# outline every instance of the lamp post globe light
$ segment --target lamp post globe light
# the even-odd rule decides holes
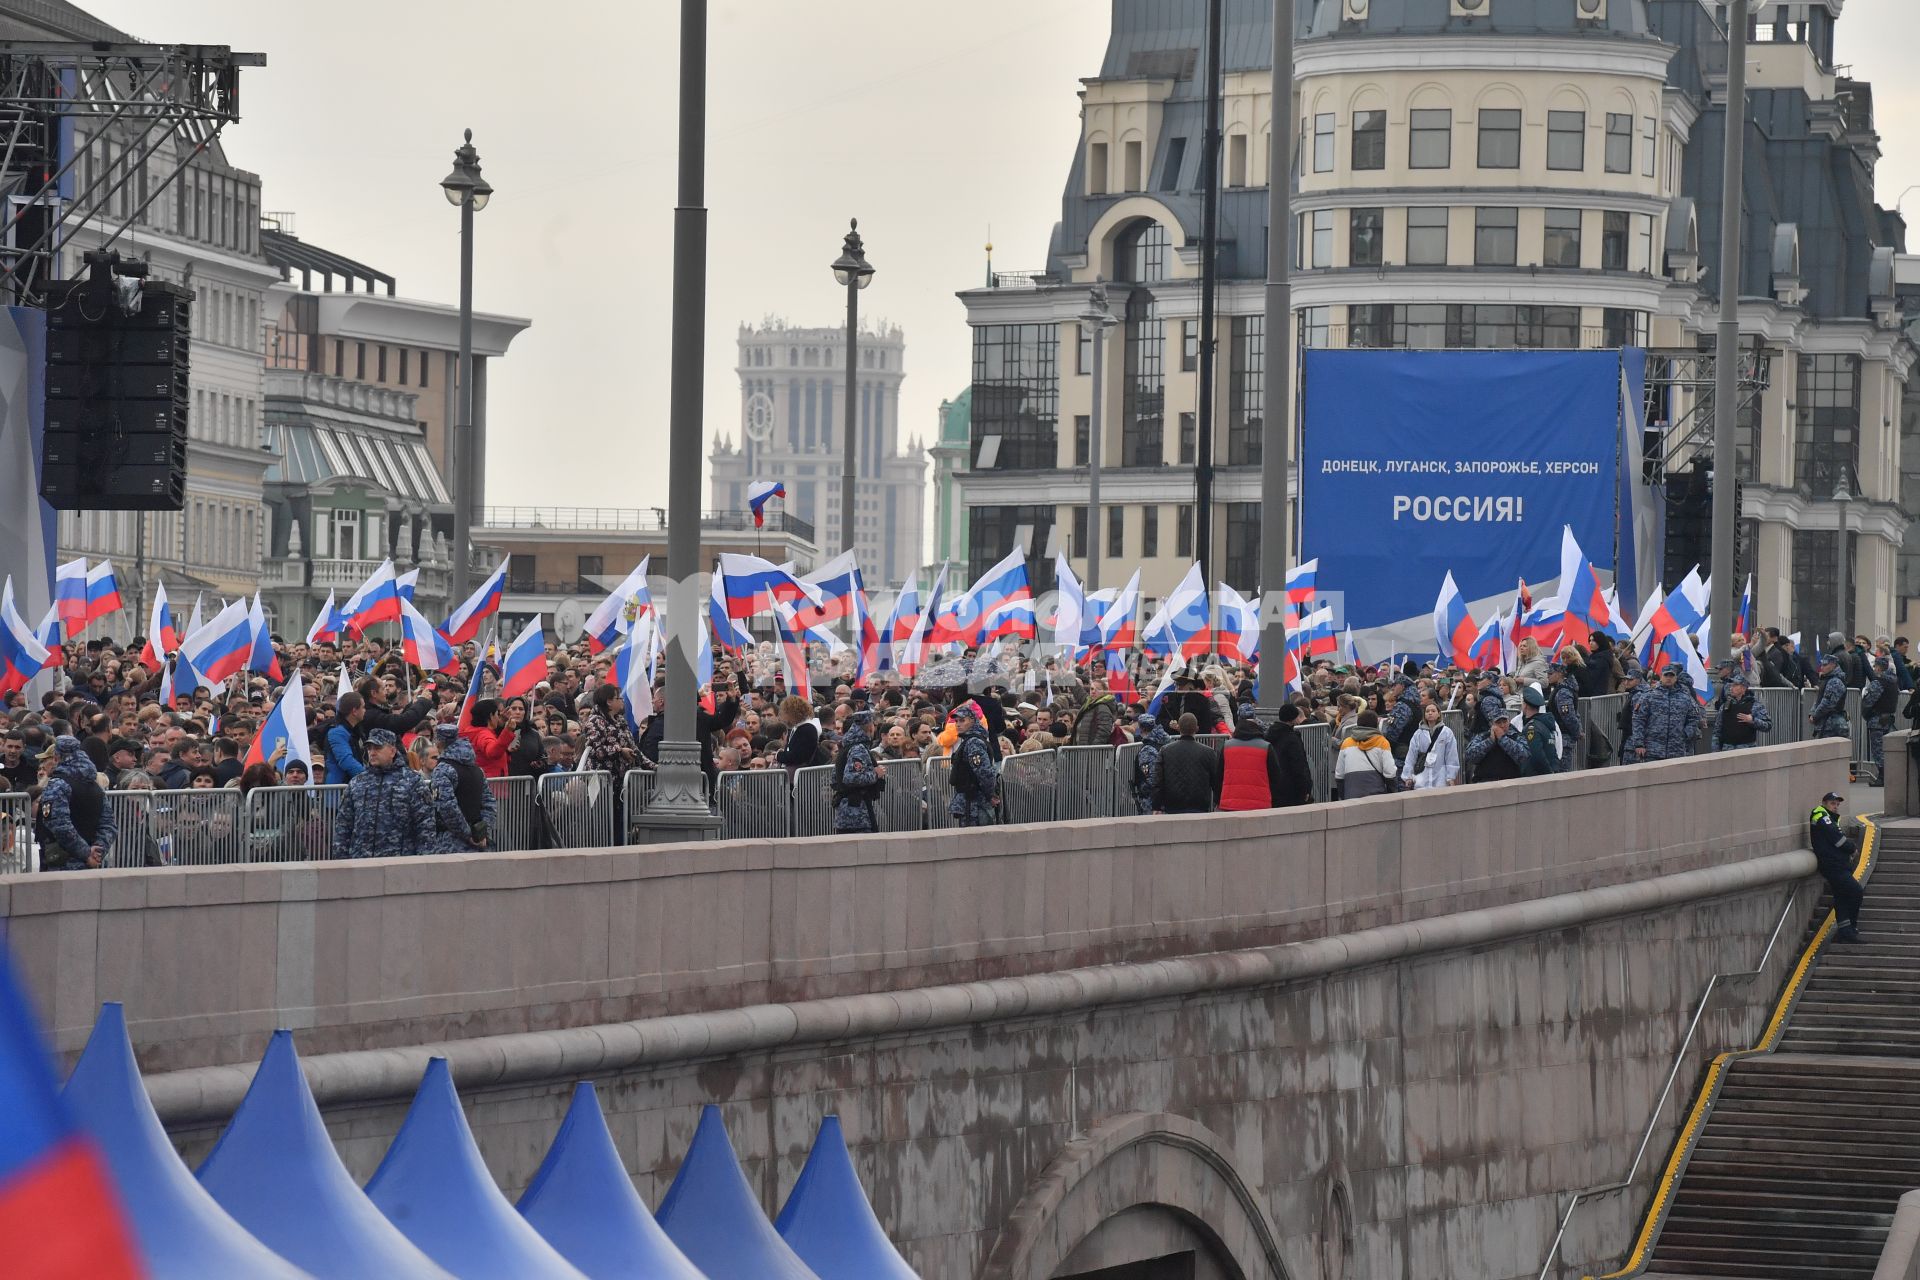
[[[850,229],[843,240],[843,252],[831,265],[835,279],[847,290],[845,415],[840,507],[843,550],[852,551],[855,545],[857,477],[856,461],[858,309],[859,292],[869,285],[875,269],[866,259],[856,219],[850,219]]]
[[[1105,284],[1096,284],[1090,289],[1087,307],[1076,318],[1083,332],[1090,335],[1092,348],[1092,399],[1089,420],[1088,443],[1089,477],[1085,589],[1089,593],[1100,591],[1100,544],[1102,527],[1100,493],[1103,441],[1102,417],[1104,380],[1103,357],[1106,331],[1117,322],[1109,306]]]
[[[479,471],[477,451],[473,442],[473,367],[472,346],[473,214],[486,206],[494,188],[483,178],[478,153],[472,143],[472,130],[467,129],[461,146],[454,153],[454,168],[440,183],[448,202],[461,210],[461,257],[458,376],[459,382],[457,418],[449,445],[449,470],[454,508],[454,529],[449,599],[456,603],[464,600],[469,592],[470,543],[473,503]]]

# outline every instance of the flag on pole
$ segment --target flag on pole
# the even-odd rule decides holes
[[[654,619],[650,616],[638,620],[614,655],[613,677],[624,704],[624,715],[630,730],[637,740],[652,714],[651,678]]]
[[[1433,613],[1438,658],[1445,664],[1464,668],[1472,666],[1472,653],[1478,632],[1452,574],[1447,571]]]
[[[498,612],[503,599],[510,559],[509,555],[469,598],[453,610],[441,631],[454,646],[460,646],[476,638],[483,622]]]
[[[402,649],[404,661],[424,672],[450,674],[457,671],[459,662],[455,647],[409,601],[401,600]]]
[[[200,631],[204,625],[202,613],[203,599],[203,593],[197,592],[193,606],[186,626],[182,633],[182,643]]]
[[[1074,573],[1068,558],[1063,552],[1057,552],[1055,566],[1058,602],[1052,625],[1054,644],[1073,661],[1077,661],[1086,628],[1087,603],[1083,586]]]
[[[536,685],[548,678],[548,668],[541,616],[536,614],[527,626],[507,649],[501,664],[501,698],[530,695]]]
[[[386,559],[353,594],[342,609],[347,635],[358,636],[378,622],[397,622],[400,618],[400,596],[392,559]]]
[[[728,614],[725,595],[726,589],[724,575],[717,566],[710,576],[710,588],[708,608],[710,630],[724,649],[731,653],[738,653],[752,647],[754,643],[751,633],[743,625]]]
[[[0,696],[21,689],[45,667],[49,658],[49,651],[19,614],[15,605],[12,579],[8,577],[0,594]]]
[[[789,568],[774,564],[760,557],[733,553],[721,553],[720,564],[724,576],[729,616],[744,620],[771,609],[775,600],[791,604],[803,601],[818,605],[822,599],[819,588],[795,577]]]
[[[344,619],[335,606],[335,594],[331,589],[327,599],[307,634],[306,643],[311,646],[338,642],[345,624]]]
[[[1101,614],[1098,627],[1098,642],[1106,652],[1131,650],[1137,646],[1140,570],[1136,569],[1125,586]]]
[[[1317,557],[1288,570],[1285,577],[1285,597],[1289,603],[1297,606],[1309,603],[1314,599],[1316,593]]]
[[[282,694],[263,722],[242,764],[275,763],[270,759],[283,744],[287,750],[275,766],[284,774],[287,765],[299,761],[307,766],[309,786],[313,785],[313,762],[308,738],[304,689],[301,673],[296,669],[288,679]]]
[[[776,497],[785,499],[787,495],[782,480],[750,482],[746,490],[749,506],[751,510],[756,528],[763,527],[765,522],[764,508],[769,501]]]
[[[110,561],[102,561],[90,569],[87,576],[86,593],[86,613],[83,626],[88,625],[120,609],[122,604],[116,578]]]
[[[1751,637],[1751,615],[1753,579],[1751,572],[1747,576],[1735,618],[1734,632],[1743,636]]]
[[[911,630],[899,655],[898,668],[901,675],[909,679],[916,677],[922,663],[930,616],[940,597],[946,573],[946,566],[944,562],[939,569],[928,597],[928,607],[916,613]]]
[[[257,590],[248,613],[252,637],[247,669],[277,682],[284,678],[272,642],[271,632],[264,616],[260,595]]]
[[[88,564],[83,557],[57,566],[54,582],[54,606],[58,619],[67,625],[71,633],[77,633],[87,622],[87,584]]]
[[[66,666],[66,657],[61,639],[61,620],[58,603],[50,607],[36,633],[36,637],[49,653],[42,670]]]
[[[396,593],[403,602],[412,604],[418,581],[420,571],[417,567],[405,573],[398,575],[395,580]]]
[[[797,621],[791,604],[777,598],[773,602],[773,610],[779,642],[778,646],[789,693],[807,697],[811,688],[811,679],[806,652],[807,634]]]
[[[476,657],[468,686],[458,714],[458,724],[463,728],[470,723],[472,706],[481,698],[484,674],[489,665],[497,665],[497,643],[491,639]]]
[[[648,578],[650,556],[646,556],[592,612],[585,623],[586,635],[591,653],[598,653],[613,647],[620,636],[627,634],[636,620],[652,607]]]
[[[1164,657],[1191,657],[1207,652],[1211,647],[1207,591],[1197,561],[1190,568],[1147,625],[1141,637],[1142,648]]]
[[[212,619],[181,642],[180,653],[199,677],[202,687],[214,688],[246,668],[253,649],[253,633],[247,605],[239,600],[227,605]]]
[[[1216,588],[1219,600],[1218,628],[1215,634],[1216,651],[1223,660],[1245,663],[1257,658],[1259,643],[1259,598],[1247,599],[1225,583],[1219,583]]]

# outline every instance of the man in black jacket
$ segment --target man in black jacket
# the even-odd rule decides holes
[[[740,708],[739,696],[719,697],[724,686],[732,694],[745,687],[742,678],[717,676],[714,687],[715,709],[711,712],[696,707],[696,735],[699,744],[702,770],[706,774],[710,795],[717,787],[718,768],[714,753],[714,736],[730,728],[738,716]],[[642,769],[657,770],[660,750],[666,729],[666,694],[663,680],[653,691],[653,715],[644,728],[638,742]]]
[[[1181,738],[1162,747],[1159,784],[1155,796],[1155,811],[1162,813],[1203,813],[1211,811],[1220,784],[1222,765],[1220,754],[1195,739],[1200,724],[1192,712],[1181,714],[1178,723]]]
[[[1275,797],[1275,805],[1284,808],[1312,803],[1312,777],[1304,743],[1296,730],[1301,713],[1297,706],[1290,703],[1279,708],[1276,720],[1267,730],[1267,737],[1278,757],[1281,776],[1279,790]]]
[[[1864,894],[1853,874],[1856,850],[1838,823],[1843,799],[1838,793],[1828,792],[1810,814],[1810,842],[1816,856],[1818,873],[1827,881],[1832,895],[1837,926],[1836,941],[1859,942],[1858,917]]]
[[[396,712],[390,704],[400,696],[391,686],[390,680],[385,683],[373,677],[364,677],[356,687],[364,702],[365,714],[350,730],[356,757],[365,761],[367,735],[378,729],[384,729],[403,739],[420,725],[432,711],[433,703],[429,684],[427,694],[403,705]]]

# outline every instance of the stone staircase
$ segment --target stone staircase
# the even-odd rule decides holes
[[[1734,1059],[1684,1169],[1648,1265],[1648,1276],[1769,1280],[1872,1280],[1899,1197],[1920,1186],[1920,826],[1882,828],[1861,917],[1862,944],[1825,942],[1774,1052]],[[1824,895],[1813,928],[1827,916]]]

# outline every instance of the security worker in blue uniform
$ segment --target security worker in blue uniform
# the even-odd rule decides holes
[[[1854,845],[1841,828],[1839,821],[1843,797],[1830,791],[1810,813],[1810,841],[1817,860],[1818,872],[1831,889],[1838,928],[1835,935],[1837,941],[1854,942],[1859,940],[1858,918],[1864,892],[1853,874],[1856,852]]]

